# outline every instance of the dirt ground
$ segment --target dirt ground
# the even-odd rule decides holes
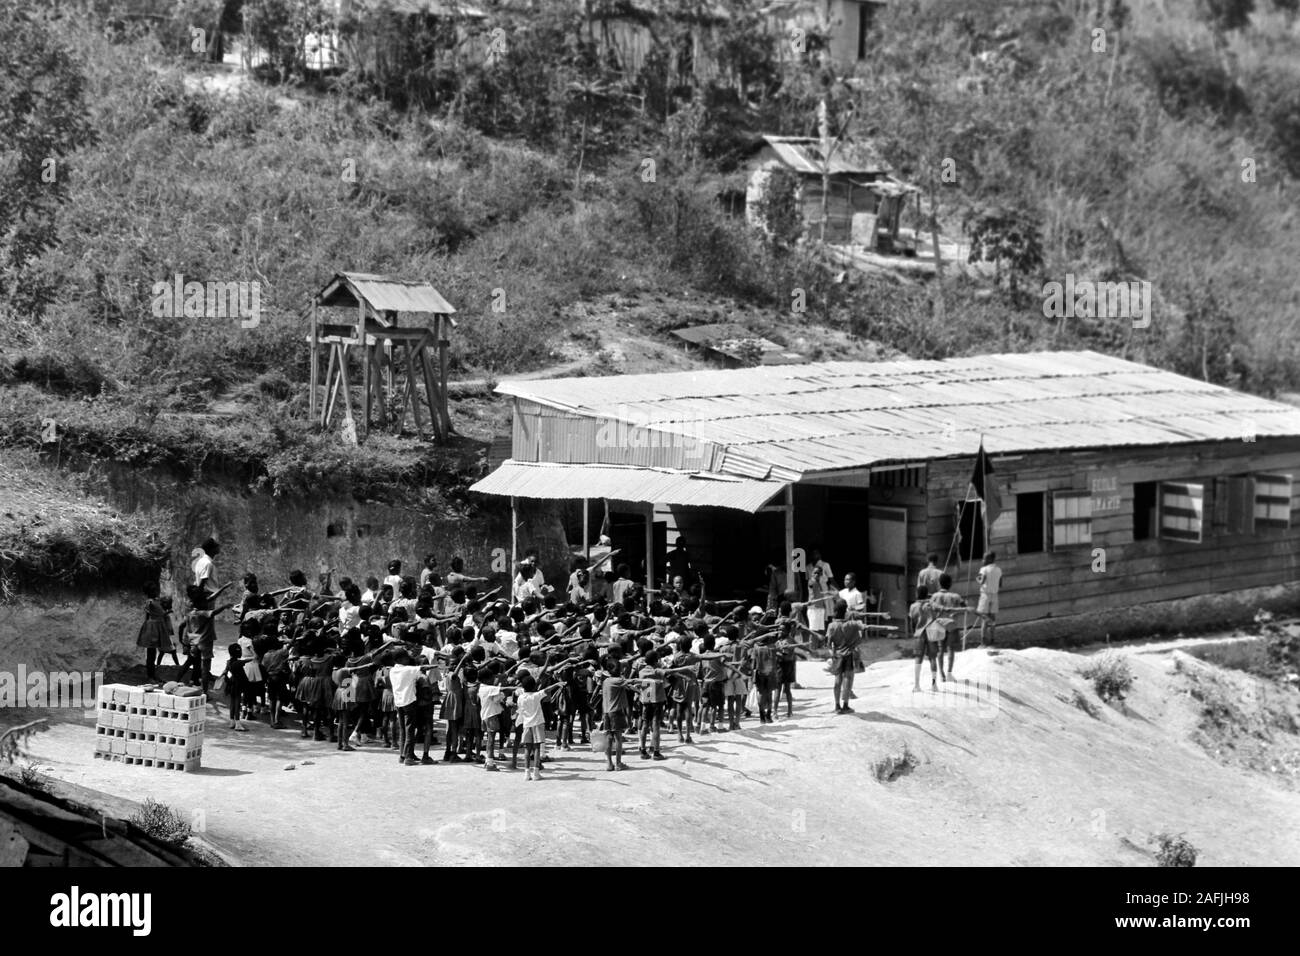
[[[632,751],[627,772],[607,773],[600,754],[554,752],[544,780],[527,783],[522,772],[491,774],[467,765],[400,766],[393,752],[370,747],[351,754],[261,725],[242,735],[229,731],[210,709],[202,772],[187,774],[92,761],[93,733],[88,720],[66,719],[32,739],[32,760],[52,777],[136,800],[152,797],[198,817],[211,844],[247,865],[600,864],[840,864],[1152,865],[1149,837],[1158,832],[1183,833],[1201,853],[1198,865],[1300,865],[1300,797],[1292,782],[1219,762],[1194,741],[1202,705],[1190,691],[1184,652],[1151,644],[1129,656],[1137,681],[1124,705],[1102,704],[1079,672],[1084,656],[1045,649],[964,653],[957,662],[958,683],[913,694],[911,661],[879,660],[858,676],[855,714],[833,715],[827,675],[820,662],[801,662],[793,717],[765,727],[748,720],[743,731],[698,737],[694,746],[665,742],[666,762],[642,762]],[[1221,681],[1256,681],[1242,672],[1222,670]],[[1264,691],[1242,693],[1256,702]]]

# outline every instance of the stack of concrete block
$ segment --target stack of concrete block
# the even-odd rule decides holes
[[[119,684],[100,685],[97,705],[96,758],[132,765],[193,772],[200,768],[203,739],[206,697],[202,695],[185,697]]]

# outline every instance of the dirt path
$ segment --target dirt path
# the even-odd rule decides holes
[[[1092,717],[1074,702],[1074,692],[1092,693],[1077,672],[1081,658],[1064,652],[1034,649],[990,655],[974,650],[959,660],[958,674],[975,682],[939,693],[911,694],[911,662],[884,660],[860,676],[855,715],[832,715],[826,675],[818,662],[801,663],[793,719],[697,739],[695,746],[666,745],[669,761],[645,764],[632,753],[626,773],[605,773],[602,757],[583,751],[556,755],[543,782],[525,782],[522,773],[489,774],[468,766],[402,767],[390,751],[368,749],[348,754],[265,726],[237,735],[211,716],[202,772],[190,775],[93,762],[90,727],[67,721],[33,739],[34,758],[56,777],[139,800],[149,796],[201,816],[213,844],[252,865],[530,863],[648,863],[668,859],[683,864],[992,864],[1149,865],[1148,836],[1161,830],[1184,832],[1201,851],[1202,865],[1300,864],[1300,797],[1260,776],[1223,767],[1185,739],[1192,707],[1170,655],[1143,654],[1132,659],[1138,681],[1123,713],[1099,703]],[[903,761],[896,780],[882,782],[891,760]]]

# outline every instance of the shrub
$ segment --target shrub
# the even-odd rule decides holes
[[[1081,672],[1086,679],[1091,680],[1098,695],[1103,701],[1118,700],[1122,701],[1130,689],[1135,679],[1132,674],[1126,657],[1112,652],[1105,652],[1088,664]]]
[[[100,392],[107,384],[106,376],[94,362],[81,355],[71,354],[57,354],[46,351],[18,355],[12,362],[8,373],[15,381],[26,382],[59,394],[94,395]]]
[[[43,776],[38,767],[34,762],[28,761],[20,770],[20,780],[23,785],[31,789],[44,789],[44,784]]]
[[[130,818],[130,822],[155,839],[170,846],[180,846],[192,835],[192,828],[182,815],[173,809],[147,797],[140,809]]]
[[[1191,114],[1204,113],[1226,124],[1249,110],[1244,92],[1211,51],[1190,49],[1167,36],[1142,44],[1140,55],[1161,106],[1172,116],[1182,118]]]
[[[1182,834],[1172,835],[1166,832],[1151,836],[1150,841],[1157,845],[1157,862],[1160,867],[1194,867],[1199,852]]]

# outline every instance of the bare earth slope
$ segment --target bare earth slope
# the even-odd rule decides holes
[[[801,663],[794,719],[699,739],[694,747],[666,743],[668,762],[641,762],[632,750],[628,772],[606,773],[602,757],[585,751],[554,755],[546,780],[525,783],[522,773],[489,774],[466,765],[402,768],[389,750],[339,754],[326,744],[303,742],[295,731],[231,733],[212,716],[200,774],[188,775],[91,761],[92,733],[84,723],[67,721],[33,739],[34,758],[55,776],[141,801],[147,795],[188,811],[200,811],[212,843],[249,864],[625,863],[630,864],[847,864],[1152,865],[1147,838],[1158,831],[1182,832],[1202,852],[1198,865],[1300,865],[1300,796],[1291,780],[1224,766],[1193,741],[1202,709],[1173,650],[1132,654],[1136,684],[1122,710],[1101,703],[1078,671],[1085,657],[1048,649],[961,654],[956,672],[973,683],[913,696],[911,661],[881,661],[859,676],[855,715],[834,716],[821,663]],[[1224,679],[1254,681],[1239,672]]]

